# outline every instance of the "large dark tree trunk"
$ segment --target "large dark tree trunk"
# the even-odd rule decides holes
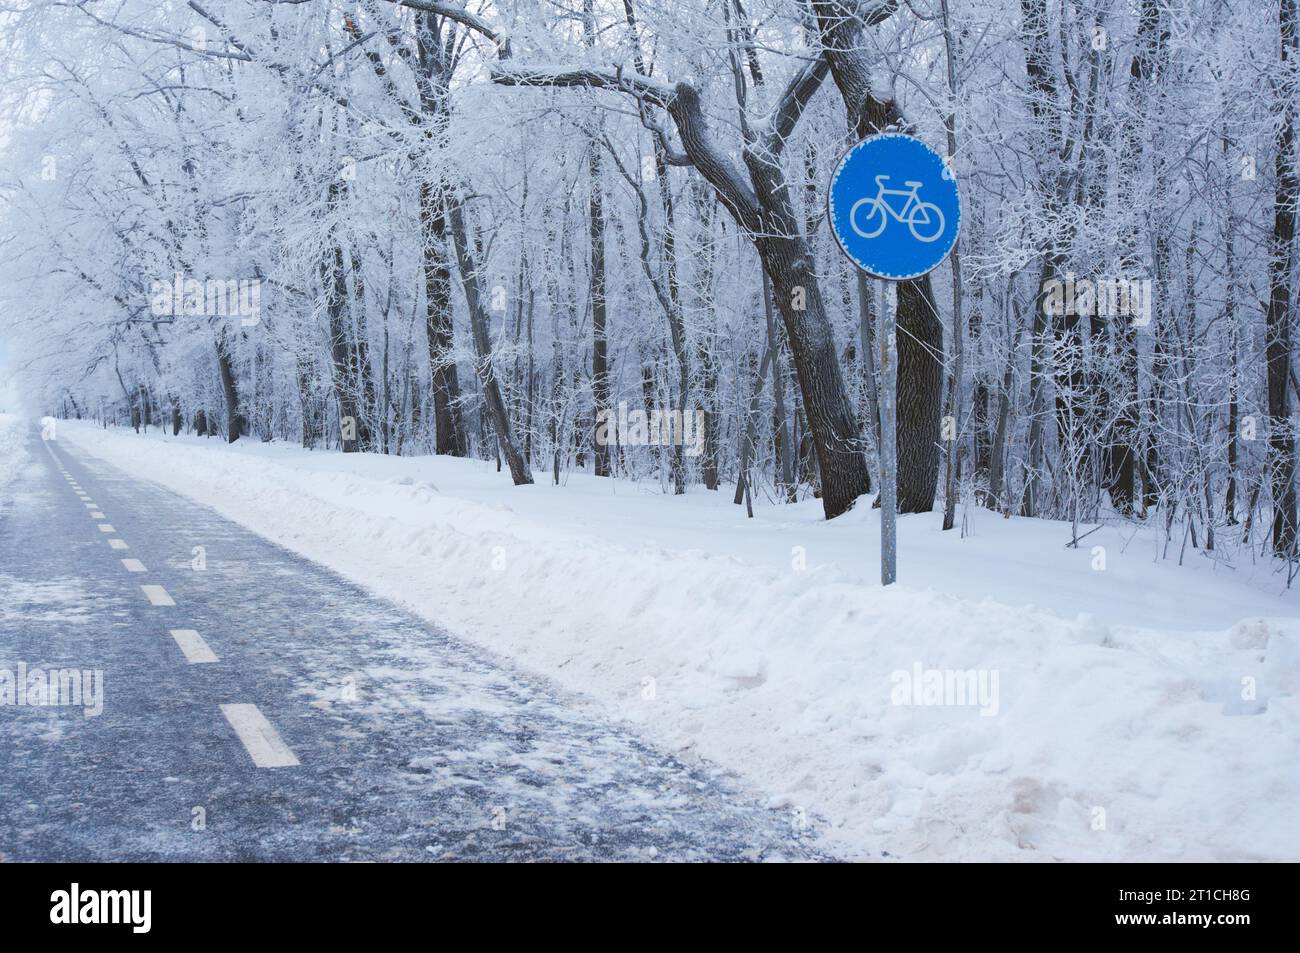
[[[471,322],[471,329],[477,357],[476,369],[483,389],[483,395],[500,451],[505,456],[515,485],[533,484],[531,468],[518,449],[512,434],[512,429],[493,363],[488,325],[489,320],[484,302],[476,260],[481,257],[481,250],[477,255],[471,245],[463,209],[457,196],[451,195],[448,213],[452,227],[453,244],[456,252]]]
[[[1137,384],[1138,359],[1136,333],[1132,326],[1118,328],[1116,335],[1118,350],[1118,376],[1122,391],[1116,397],[1120,405],[1115,414],[1115,421],[1106,439],[1103,454],[1103,476],[1112,504],[1119,513],[1130,516],[1136,509],[1136,456],[1135,452],[1139,423],[1138,413],[1139,399]]]
[[[944,339],[928,275],[919,279],[897,283],[898,404],[897,409],[898,480],[898,512],[929,512],[933,507],[938,479],[944,369],[942,359]],[[905,120],[894,101],[879,99],[872,94],[869,50],[858,5],[841,0],[817,0],[813,4],[825,54],[855,134],[861,138],[892,128],[905,128]],[[891,14],[895,5],[880,4],[872,14],[870,22],[878,22]]]
[[[241,426],[238,393],[232,359],[229,349],[224,327],[218,327],[216,336],[217,365],[227,411],[227,443],[234,443],[240,435]]]
[[[827,519],[847,511],[859,495],[869,492],[871,486],[854,415],[841,374],[835,344],[818,282],[812,271],[812,255],[805,239],[796,231],[792,237],[779,237],[779,232],[756,242],[772,284],[775,300],[784,321],[821,474],[821,493]]]
[[[360,405],[359,432],[362,442],[361,450],[366,451],[376,450],[374,434],[381,415],[374,372],[369,353],[367,317],[365,306],[364,281],[359,262],[354,252],[347,256],[353,277],[354,292],[351,299],[352,315],[350,361],[352,369],[351,378],[355,383]]]
[[[764,313],[767,336],[767,352],[764,366],[769,367],[772,385],[773,403],[774,482],[779,495],[789,502],[796,502],[798,486],[795,476],[793,443],[785,395],[785,373],[780,358],[782,350],[782,339],[775,322],[770,278],[764,269],[762,289]],[[869,476],[866,489],[870,490]]]
[[[339,413],[340,441],[343,453],[352,453],[363,449],[363,426],[355,387],[351,372],[351,352],[348,329],[344,320],[344,313],[347,303],[347,291],[342,249],[335,245],[329,256],[320,262],[320,277],[325,298],[334,389]]]
[[[453,352],[454,342],[451,296],[451,276],[447,251],[447,226],[445,204],[447,189],[444,181],[424,182],[420,189],[420,214],[423,242],[422,259],[426,300],[426,336],[431,373],[431,395],[434,409],[435,454],[465,456],[468,451],[460,408],[460,384]]]
[[[973,477],[978,487],[988,483],[992,456],[992,443],[990,410],[991,406],[991,395],[988,384],[985,380],[977,380],[973,387],[972,398],[973,466]],[[989,501],[982,489],[977,491],[977,502],[981,505],[988,505]]]
[[[434,407],[435,454],[466,456],[468,444],[460,407],[460,384],[453,352],[454,345],[451,268],[447,206],[450,185],[440,170],[430,170],[420,184],[419,199],[422,245],[422,264],[426,302],[425,327],[431,377],[431,394]],[[430,12],[420,11],[415,14],[419,101],[418,113],[407,107],[408,118],[421,127],[427,155],[412,154],[413,162],[425,161],[445,145],[450,117],[449,85],[451,69],[446,56],[453,48],[455,25],[450,25],[451,36],[443,36],[444,21]],[[381,78],[388,78],[380,59],[372,59]],[[394,88],[393,95],[401,101]]]
[[[1290,417],[1289,382],[1291,342],[1291,279],[1294,264],[1296,203],[1300,193],[1295,164],[1293,89],[1288,82],[1280,81],[1278,90],[1280,119],[1276,141],[1274,222],[1270,263],[1270,294],[1266,317],[1266,347],[1268,406],[1270,421],[1269,449],[1273,503],[1272,541],[1275,553],[1289,557],[1296,552],[1295,440]],[[1292,66],[1297,52],[1296,0],[1279,0],[1279,21],[1283,73]]]
[[[1142,429],[1139,461],[1143,483],[1142,502],[1144,510],[1150,510],[1161,504],[1163,493],[1173,485],[1162,463],[1160,437],[1165,425],[1161,415],[1174,399],[1171,386],[1174,368],[1168,345],[1172,315],[1162,295],[1153,302],[1151,385],[1144,402],[1146,420]],[[1169,225],[1158,220],[1153,223],[1154,238],[1154,288],[1169,288]]]
[[[1044,434],[1047,414],[1046,381],[1046,356],[1049,333],[1049,324],[1046,311],[1047,283],[1058,269],[1050,257],[1043,257],[1033,304],[1034,309],[1030,326],[1029,407],[1030,421],[1027,442],[1027,471],[1022,495],[1021,516],[1036,517],[1041,515],[1041,491],[1044,466]]]
[[[1229,333],[1229,366],[1226,461],[1227,471],[1227,485],[1224,500],[1225,521],[1229,526],[1237,524],[1236,514],[1239,446],[1239,367],[1240,333],[1238,322],[1236,294],[1235,216],[1229,191],[1225,227],[1225,292],[1224,311]],[[1228,157],[1229,142],[1226,134],[1222,141],[1224,156]]]
[[[330,244],[320,259],[318,266],[322,292],[325,299],[328,336],[333,382],[339,414],[340,442],[344,454],[372,449],[367,399],[373,394],[373,383],[367,393],[368,356],[357,340],[365,335],[357,314],[357,334],[346,319],[350,307],[355,309],[359,305],[350,301],[344,251],[340,236],[336,230],[330,236]],[[329,185],[327,195],[327,213],[332,230],[338,228],[337,222],[341,214],[340,206],[346,187],[341,181],[334,181]],[[361,363],[364,359],[366,366],[364,372]]]
[[[686,415],[692,411],[688,406],[690,395],[690,367],[676,260],[676,222],[667,166],[660,148],[657,152],[657,170],[662,206],[665,218],[661,248],[665,265],[671,306],[668,312],[670,335],[678,371],[677,409],[685,427]],[[671,460],[670,468],[676,495],[686,492],[686,475],[684,435],[670,450]],[[712,280],[708,273],[712,261],[705,250],[702,254],[703,260],[698,278],[707,285]]]
[[[928,512],[933,509],[939,470],[943,378],[943,328],[938,318],[930,280],[926,278],[898,283],[898,394],[897,444],[898,450],[898,513]]]
[[[607,328],[604,221],[601,176],[601,158],[598,144],[593,139],[588,148],[589,180],[589,227],[590,249],[589,268],[592,323],[592,391],[593,403],[591,423],[595,428],[593,435],[595,476],[610,476],[609,447],[595,437],[606,424],[604,418],[609,412],[609,376],[607,346]]]
[[[696,343],[696,360],[699,370],[698,400],[703,428],[701,475],[707,490],[717,490],[719,480],[719,429],[721,418],[718,412],[718,361],[714,350],[717,345],[717,317],[715,305],[715,267],[717,248],[715,233],[715,200],[705,184],[697,178],[693,180],[691,194],[699,227],[698,251],[702,265],[696,276],[695,290],[702,313],[700,317],[701,332]],[[680,398],[683,414],[691,412],[684,395]],[[681,373],[684,388],[689,375]],[[662,183],[666,194],[668,184],[666,180]]]
[[[602,159],[597,135],[593,132],[589,139],[587,151],[589,199],[589,273],[592,322],[592,370],[594,471],[597,476],[610,476],[610,448],[598,438],[603,428],[608,429],[606,418],[610,411],[607,341],[606,274]],[[595,48],[596,40],[593,0],[583,0],[582,25],[584,40],[589,48]]]
[[[304,348],[296,356],[296,377],[298,388],[301,419],[301,439],[303,448],[313,449],[320,434],[320,426],[313,391],[313,366],[309,355]]]

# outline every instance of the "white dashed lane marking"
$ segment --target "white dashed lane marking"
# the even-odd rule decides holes
[[[174,606],[175,602],[161,585],[148,584],[140,586],[151,604],[155,606]]]
[[[276,730],[255,705],[242,704],[221,704],[221,710],[257,767],[269,768],[295,766],[300,763],[281,738]]]
[[[196,630],[188,629],[173,629],[169,631],[190,664],[209,663],[217,662],[218,658]]]
[[[255,703],[221,704],[221,710],[255,765],[260,768],[293,767],[301,763]],[[199,633],[192,629],[169,629],[170,633],[189,664],[215,663],[220,660]],[[106,516],[71,475],[60,468],[70,486],[95,520],[105,520]],[[152,606],[174,606],[175,602],[162,585],[147,584],[140,587]],[[139,559],[125,558],[120,561],[129,573],[145,572],[146,568]],[[107,540],[113,550],[128,550],[128,544],[119,537]],[[97,528],[104,533],[117,532],[111,524],[102,521]]]

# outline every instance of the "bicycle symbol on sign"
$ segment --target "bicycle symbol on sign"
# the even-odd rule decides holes
[[[884,231],[890,218],[907,224],[912,235],[919,241],[928,243],[936,240],[944,233],[945,219],[938,205],[920,200],[918,191],[923,183],[919,181],[905,180],[906,189],[891,189],[884,186],[891,176],[882,174],[874,177],[878,188],[876,196],[859,199],[850,209],[849,223],[855,233],[865,239],[875,238]],[[896,210],[887,200],[887,196],[907,197],[900,211]],[[859,209],[867,208],[864,221],[865,228],[859,226]]]

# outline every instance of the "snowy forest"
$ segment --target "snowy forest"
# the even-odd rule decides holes
[[[826,221],[826,181],[846,148],[875,132],[916,134],[945,156],[963,200],[960,244],[929,276],[898,283],[898,511],[941,513],[948,530],[971,508],[1072,522],[1146,521],[1180,550],[1272,553],[1291,565],[1296,539],[1293,330],[1296,309],[1297,33],[1295,0],[390,0],[14,0],[3,4],[0,320],[23,394],[45,414],[100,424],[372,454],[460,456],[495,461],[502,481],[562,483],[573,472],[632,478],[676,495],[703,487],[751,504],[816,499],[831,520],[879,485],[879,328],[884,289],[843,256]]]

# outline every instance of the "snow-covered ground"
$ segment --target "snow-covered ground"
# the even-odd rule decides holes
[[[969,512],[969,536],[939,532],[939,513],[900,519],[899,585],[878,586],[878,514],[864,507],[828,525],[818,503],[759,507],[750,521],[725,492],[666,496],[659,488],[575,475],[563,486],[516,487],[490,464],[464,460],[309,452],[289,445],[149,435],[60,420],[57,438],[139,476],[165,484],[523,667],[594,699],[661,745],[733,768],[847,857],[922,859],[1300,859],[1300,609],[1266,565],[1219,565],[1197,553],[1162,561],[1154,533],[1106,528],[1070,550],[1068,525]],[[919,669],[917,701],[925,701],[926,672],[972,672],[981,692],[972,704],[907,704],[903,692]]]
[[[0,413],[0,510],[8,500],[5,489],[26,462],[27,456],[25,448],[28,423],[19,416],[8,413]]]

